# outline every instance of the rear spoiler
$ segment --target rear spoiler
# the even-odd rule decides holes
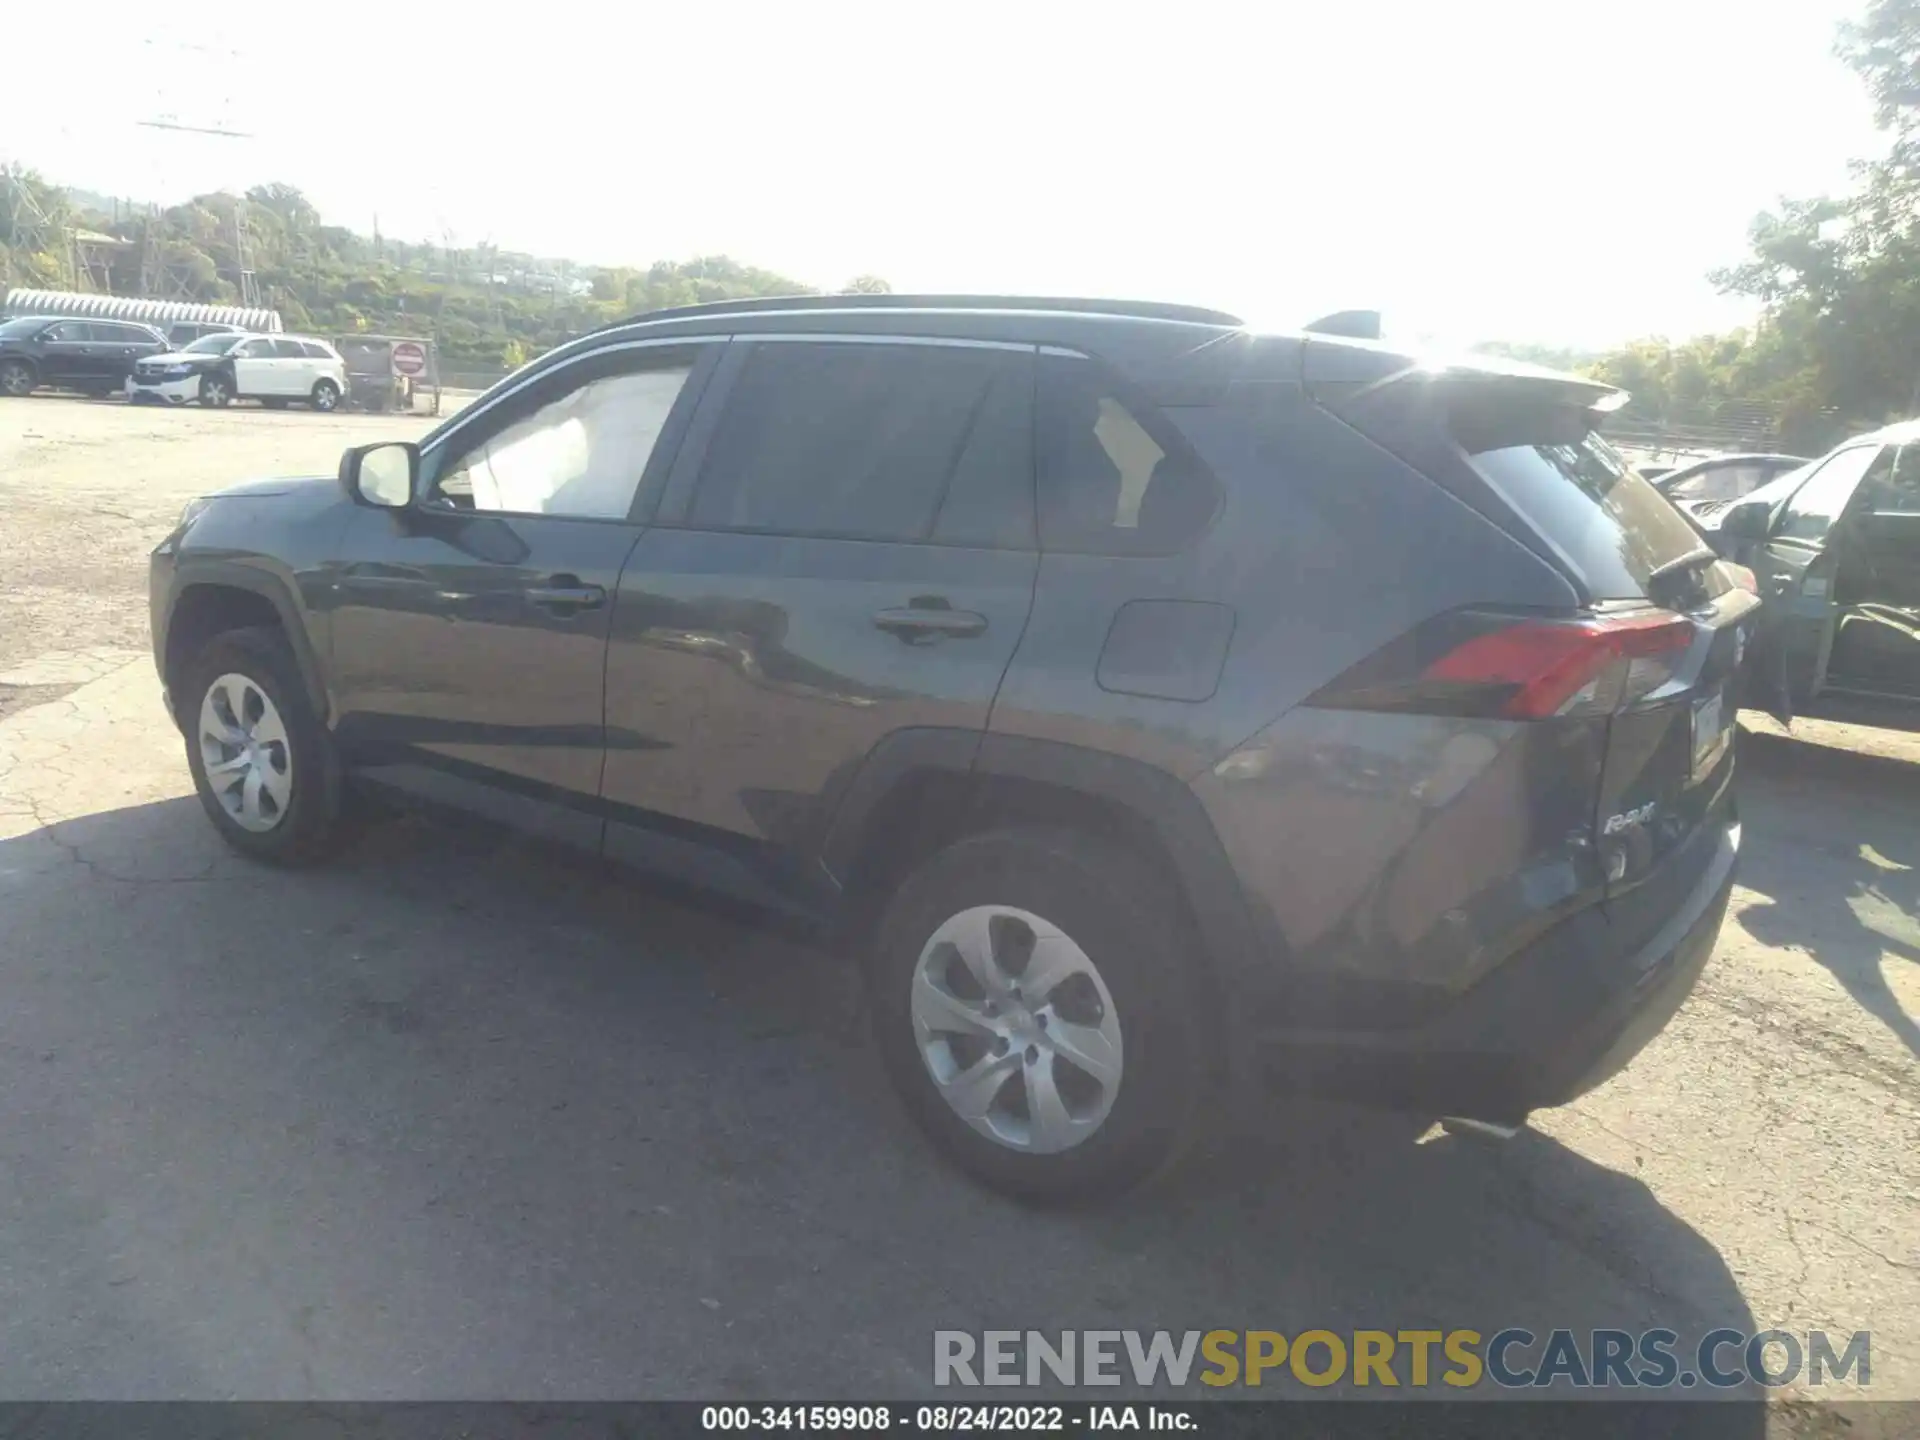
[[[1403,393],[1410,385],[1443,393],[1451,400],[1585,411],[1596,419],[1621,407],[1629,398],[1628,393],[1603,381],[1494,356],[1479,355],[1442,359],[1416,356],[1378,342],[1314,331],[1301,349],[1302,384],[1316,400],[1338,411],[1382,397],[1382,392]]]

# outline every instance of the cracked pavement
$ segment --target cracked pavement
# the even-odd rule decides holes
[[[379,825],[328,869],[277,873],[225,853],[200,812],[144,650],[144,554],[191,494],[268,469],[327,470],[341,445],[406,424],[251,412],[142,412],[75,401],[0,402],[0,1391],[0,1398],[907,1397],[927,1393],[934,1328],[1623,1327],[1873,1330],[1874,1397],[1920,1397],[1920,740],[1818,725],[1746,739],[1742,881],[1713,964],[1671,1028],[1618,1079],[1503,1146],[1432,1135],[1416,1146],[1370,1118],[1319,1111],[1280,1118],[1243,1096],[1241,1130],[1169,1185],[1099,1214],[1031,1213],[970,1188],[939,1165],[896,1110],[865,1039],[855,977],[843,962],[764,928],[494,836],[403,821]]]

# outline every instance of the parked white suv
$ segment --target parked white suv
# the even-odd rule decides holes
[[[330,343],[317,337],[297,335],[224,334],[204,336],[178,351],[137,362],[126,384],[129,401],[158,400],[176,404],[194,401],[206,406],[226,406],[236,399],[257,399],[271,408],[298,401],[321,411],[335,410],[347,392],[346,363]]]

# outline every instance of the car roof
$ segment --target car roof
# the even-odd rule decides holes
[[[1164,302],[1036,296],[886,294],[754,298],[641,313],[572,339],[534,362],[536,372],[611,341],[705,337],[742,333],[903,335],[1053,346],[1095,355],[1148,387],[1158,402],[1200,404],[1235,380],[1304,382],[1310,386],[1367,383],[1431,368],[1435,373],[1507,376],[1523,383],[1550,382],[1588,405],[1626,397],[1608,384],[1491,356],[1471,355],[1438,363],[1391,343],[1303,329],[1255,329],[1227,311]]]
[[[1850,437],[1840,444],[1851,445],[1869,441],[1877,441],[1881,443],[1906,444],[1920,442],[1920,419],[1910,419],[1891,423],[1876,430]]]

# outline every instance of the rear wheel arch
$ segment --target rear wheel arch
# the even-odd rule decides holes
[[[822,848],[821,863],[843,888],[842,935],[864,940],[890,893],[927,858],[965,837],[1013,828],[1070,830],[1092,835],[1138,856],[1165,885],[1195,943],[1195,959],[1216,1006],[1229,994],[1238,968],[1254,963],[1276,964],[1279,957],[1258,957],[1245,898],[1228,858],[1198,798],[1177,777],[1139,761],[1061,742],[928,729],[896,731],[876,746],[844,794]]]
[[[218,634],[237,629],[272,628],[282,632],[296,660],[310,702],[323,721],[330,713],[323,679],[306,630],[291,600],[251,572],[237,573],[223,569],[193,576],[182,583],[169,609],[163,652],[163,680],[174,693],[192,662]],[[185,703],[176,692],[176,705]]]

